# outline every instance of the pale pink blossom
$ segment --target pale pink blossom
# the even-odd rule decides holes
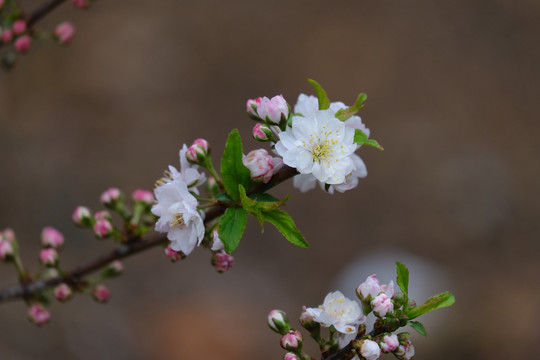
[[[374,273],[366,278],[365,282],[361,283],[357,288],[356,292],[360,299],[365,300],[370,300],[376,297],[381,291],[379,281]]]
[[[140,189],[136,189],[132,194],[132,199],[137,202],[141,202],[150,205],[154,203],[154,196],[152,192],[146,190]]]
[[[88,224],[91,220],[91,214],[90,210],[86,207],[82,206],[78,206],[75,210],[72,215],[72,218],[75,223],[79,225],[83,225]]]
[[[61,302],[64,302],[70,299],[73,293],[71,289],[67,284],[63,283],[54,288],[53,292],[56,299]]]
[[[0,243],[0,260],[9,260],[14,253],[14,250],[12,245],[9,241],[5,240],[1,240]]]
[[[392,352],[397,349],[399,345],[399,342],[397,336],[398,335],[392,334],[388,335],[385,335],[381,341],[380,342],[380,346],[383,352],[387,353]]]
[[[10,29],[5,29],[1,32],[0,36],[0,40],[5,43],[6,43],[10,42],[13,38],[13,31]]]
[[[15,40],[15,41],[14,45],[15,49],[18,53],[25,53],[30,49],[31,41],[31,37],[28,35],[24,35],[19,37]]]
[[[172,262],[176,262],[176,261],[180,260],[181,257],[183,253],[180,251],[176,251],[171,248],[170,245],[164,250],[166,255],[171,261]]]
[[[55,29],[55,34],[58,38],[59,43],[62,44],[66,44],[70,42],[73,38],[75,34],[75,29],[72,23],[70,22],[63,22],[58,25]]]
[[[42,231],[41,235],[41,239],[42,245],[46,247],[59,248],[64,244],[64,238],[62,234],[56,229],[52,227],[45,227]]]
[[[313,316],[315,321],[319,322],[323,326],[328,327],[333,326],[339,332],[343,334],[356,334],[358,325],[366,320],[358,303],[345,297],[341,292],[337,291],[328,294],[325,298],[323,304],[316,308],[307,308],[306,312]]]
[[[390,298],[385,293],[381,293],[372,300],[371,302],[373,309],[374,314],[378,317],[385,317],[388,312],[392,313],[394,309],[394,307],[393,303]]]
[[[93,227],[94,232],[97,237],[101,239],[106,237],[111,234],[112,230],[113,232],[113,227],[110,221],[106,219],[97,220]]]
[[[403,360],[410,360],[414,358],[415,352],[414,346],[412,344],[409,340],[402,342],[394,352],[394,354],[398,359]]]
[[[40,304],[35,303],[28,310],[28,314],[29,320],[33,322],[34,324],[39,326],[43,325],[49,321],[50,319],[50,313]]]
[[[274,164],[272,156],[264,149],[258,149],[252,151],[243,157],[243,163],[250,171],[251,179],[257,182],[261,182],[268,183],[273,175]]]
[[[18,35],[19,35],[25,32],[26,30],[26,22],[22,20],[16,20],[12,25],[13,32]]]
[[[119,200],[121,196],[121,193],[119,189],[111,187],[101,194],[100,199],[102,203],[106,205],[111,204],[115,201]]]
[[[277,95],[270,99],[266,97],[262,98],[261,102],[257,108],[257,113],[261,119],[262,119],[273,125],[279,125],[282,121],[286,121],[289,115],[289,109],[288,105],[286,101],[282,95]]]
[[[283,336],[281,340],[281,347],[285,349],[286,350],[292,351],[300,349],[302,346],[302,340],[303,342],[302,334],[299,332],[294,330],[290,330],[289,332],[284,335]]]
[[[43,265],[48,266],[53,266],[57,263],[58,259],[58,255],[57,251],[53,248],[45,248],[40,251],[40,260]]]
[[[234,257],[224,251],[220,251],[220,252],[214,254],[212,261],[213,264],[216,270],[220,273],[222,273],[228,271],[232,268],[234,260]]]
[[[363,340],[362,343],[360,350],[360,353],[363,358],[367,360],[374,360],[378,359],[381,355],[381,351],[379,346],[375,341],[369,340]]]
[[[99,284],[93,289],[92,294],[93,298],[98,302],[103,303],[107,302],[109,300],[110,296],[110,292],[104,285],[100,284]]]

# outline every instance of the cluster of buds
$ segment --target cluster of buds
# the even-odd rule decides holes
[[[281,130],[285,130],[285,129],[291,118],[292,114],[290,106],[286,101],[282,95],[277,95],[270,99],[266,97],[260,97],[247,100],[246,105],[246,110],[249,117],[258,122],[253,128],[252,133],[253,138],[262,142],[276,142],[275,134]]]

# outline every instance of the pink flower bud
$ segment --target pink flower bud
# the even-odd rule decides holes
[[[274,136],[272,131],[269,125],[265,124],[258,123],[253,127],[252,132],[252,134],[255,139],[262,142],[271,141],[275,141]]]
[[[92,295],[95,300],[100,303],[105,303],[109,300],[110,296],[110,292],[104,285],[100,284],[99,284],[92,290]]]
[[[374,360],[378,359],[381,355],[381,351],[378,344],[374,341],[370,340],[363,340],[362,343],[360,350],[360,353],[363,358],[367,360]]]
[[[271,310],[268,315],[267,322],[268,326],[275,332],[284,335],[288,333],[290,329],[290,325],[289,320],[285,312],[281,310]]]
[[[414,346],[413,346],[411,342],[408,338],[404,339],[403,338],[407,336],[401,336],[405,333],[402,333],[398,335],[400,342],[400,343],[396,350],[395,349],[394,354],[398,359],[403,360],[409,360],[414,358],[415,352]]]
[[[49,321],[50,319],[50,313],[40,304],[33,304],[28,310],[28,316],[29,320],[33,322],[34,324],[39,326],[43,325]]]
[[[231,269],[234,261],[234,257],[231,255],[223,251],[217,253],[215,253],[212,259],[212,263],[217,271],[221,273],[228,271]]]
[[[99,211],[94,214],[94,218],[96,221],[103,220],[109,220],[109,222],[112,218],[111,215],[108,211],[104,210],[100,211]]]
[[[195,140],[191,146],[187,149],[186,156],[187,160],[194,164],[199,163],[203,161],[208,155],[210,150],[208,142],[205,140],[200,138]]]
[[[112,277],[120,275],[124,270],[124,266],[122,262],[119,260],[115,260],[110,263],[109,263],[105,269],[104,268],[103,275],[106,277]]]
[[[10,43],[13,38],[13,31],[10,29],[6,29],[4,30],[3,30],[0,36],[0,40],[5,43]]]
[[[48,266],[55,266],[58,260],[58,255],[57,251],[53,248],[46,248],[41,250],[40,255],[40,260],[43,265]]]
[[[55,28],[55,34],[58,38],[59,43],[62,44],[66,44],[70,42],[73,38],[75,34],[75,29],[72,23],[68,22],[64,22],[60,24]]]
[[[366,281],[359,285],[356,291],[358,297],[362,300],[370,300],[374,298],[381,292],[379,282],[374,273],[366,278]]]
[[[252,150],[248,155],[243,157],[243,164],[249,169],[252,180],[259,182],[267,183],[271,178],[273,174],[273,158],[268,153],[265,149]]]
[[[14,231],[10,228],[6,228],[0,234],[0,238],[11,243],[13,243],[15,240],[15,235]]]
[[[90,211],[87,207],[79,206],[75,209],[75,210],[72,216],[73,221],[78,225],[83,226],[88,226],[92,224],[92,216]]]
[[[0,243],[0,260],[4,260],[6,261],[11,259],[14,253],[14,250],[12,245],[9,241],[5,240],[1,240]]]
[[[58,248],[62,246],[64,243],[64,238],[62,234],[56,229],[52,227],[46,227],[42,230],[41,237],[41,241],[43,246],[46,247]]]
[[[262,119],[273,125],[278,125],[283,122],[287,120],[289,113],[289,108],[287,103],[282,95],[277,95],[270,99],[263,97],[260,104],[257,109],[257,113],[261,119]]]
[[[285,354],[284,359],[285,360],[301,360],[301,358],[297,355],[293,353],[289,352]]]
[[[150,205],[154,203],[154,196],[152,192],[146,190],[140,189],[136,189],[132,194],[132,199],[137,202],[141,202]]]
[[[102,193],[100,197],[101,202],[106,205],[109,205],[119,200],[121,196],[121,193],[119,189],[115,188],[109,188],[109,189]]]
[[[392,313],[394,309],[394,306],[391,300],[385,293],[381,293],[373,299],[371,303],[372,305],[374,314],[378,317],[385,317],[388,312]]]
[[[320,328],[320,323],[319,323],[314,320],[314,316],[310,314],[306,311],[306,307],[304,305],[301,315],[299,319],[300,324],[307,330],[310,331]]]
[[[19,35],[25,32],[26,30],[26,22],[22,20],[17,20],[12,24],[12,28],[14,33]]]
[[[24,35],[19,37],[15,40],[15,41],[14,45],[15,49],[18,53],[26,53],[30,48],[31,41],[31,37],[28,35]]]
[[[101,219],[96,222],[93,227],[94,232],[96,236],[97,237],[101,239],[102,239],[108,236],[112,233],[113,227],[109,220],[105,219]]]
[[[75,7],[83,9],[88,7],[90,5],[90,1],[88,0],[72,0],[72,2]]]
[[[169,246],[165,249],[165,253],[167,257],[172,261],[170,262],[175,262],[186,256],[180,251],[176,251],[174,250]]]
[[[398,348],[399,344],[398,337],[394,334],[388,334],[390,335],[385,335],[381,341],[380,342],[380,346],[383,352],[387,353],[392,352]]]
[[[254,118],[259,119],[259,117],[257,113],[257,109],[260,104],[261,104],[262,99],[263,98],[259,97],[255,99],[251,99],[247,100],[246,105],[246,110],[250,116]]]
[[[290,330],[289,332],[284,335],[283,336],[281,340],[281,345],[285,350],[294,351],[299,351],[302,347],[302,340],[303,342],[302,334],[299,332],[294,330]]]
[[[54,288],[54,295],[57,300],[61,302],[64,302],[70,299],[73,293],[71,289],[67,284],[63,283]]]

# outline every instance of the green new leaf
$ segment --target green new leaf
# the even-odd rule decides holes
[[[223,201],[232,201],[232,199],[226,194],[228,193],[219,193],[216,197],[215,196],[216,200]]]
[[[408,295],[409,273],[409,272],[405,265],[399,262],[396,262],[397,282],[397,283],[405,297],[405,298],[407,302]]]
[[[417,321],[410,321],[409,320],[408,325],[415,330],[420,334],[424,336],[428,335],[427,334],[426,330],[422,323],[421,323]]]
[[[223,184],[228,195],[234,200],[239,200],[238,184],[242,185],[247,189],[251,183],[250,176],[250,171],[243,165],[242,158],[243,154],[241,138],[237,129],[233,129],[230,133],[228,137],[223,155],[221,159],[221,175]]]
[[[318,84],[315,80],[309,79],[308,80],[314,88],[318,99],[319,106],[319,110],[324,110],[328,109],[330,105],[330,101],[326,93],[319,83]]]
[[[259,202],[273,202],[278,201],[280,200],[270,194],[266,193],[258,193],[249,196],[250,198],[255,200]]]
[[[364,106],[363,103],[367,98],[367,95],[364,93],[360,93],[362,94],[359,94],[356,101],[354,105],[345,109],[341,109],[337,111],[335,115],[339,120],[344,121],[348,119],[357,113]]]
[[[230,208],[232,207],[226,209],[224,214],[219,221],[218,233],[220,238],[224,244],[226,252],[230,254],[237,248],[245,229],[247,222],[247,214],[245,210],[241,208]]]
[[[293,220],[288,213],[282,210],[272,210],[270,211],[262,211],[262,214],[264,221],[271,222],[281,233],[289,242],[295,245],[306,249],[309,245],[303,236],[297,228]]]
[[[367,135],[362,131],[359,129],[355,129],[355,133],[354,140],[355,143],[361,145],[365,144],[376,148],[380,150],[384,150],[384,149],[377,141],[373,139],[369,139]]]
[[[427,300],[424,304],[411,309],[407,314],[409,319],[413,319],[419,316],[428,312],[439,308],[451,306],[455,301],[455,297],[449,292],[445,292],[438,295],[432,297]]]

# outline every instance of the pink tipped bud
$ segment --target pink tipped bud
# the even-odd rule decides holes
[[[273,133],[269,125],[265,124],[258,123],[253,127],[252,132],[252,134],[255,139],[262,142],[271,141],[275,141]]]
[[[300,351],[302,347],[302,340],[303,342],[302,334],[299,332],[294,330],[290,330],[289,332],[284,335],[283,336],[281,340],[281,345],[285,350],[292,351]]]
[[[78,206],[75,210],[72,215],[72,218],[75,223],[80,226],[90,226],[94,223],[93,222],[92,216],[90,210],[86,207],[82,206]]]
[[[57,300],[61,302],[65,302],[71,298],[73,293],[71,289],[67,284],[63,283],[54,288],[54,295]]]
[[[209,145],[207,141],[203,139],[199,138],[194,141],[192,145],[188,149],[186,155],[187,160],[193,163],[199,163],[203,161],[208,155],[210,151]]]
[[[94,214],[94,218],[96,221],[103,220],[109,220],[109,222],[112,218],[111,215],[108,211],[104,210],[100,211],[99,211]]]
[[[366,281],[359,285],[356,291],[357,296],[362,300],[370,301],[378,295],[381,290],[380,287],[379,282],[374,273],[366,278]]]
[[[179,260],[184,258],[185,256],[181,251],[177,251],[173,250],[169,245],[165,250],[165,253],[167,257],[172,261],[170,262],[175,262]]]
[[[379,346],[375,341],[369,340],[362,340],[361,343],[360,350],[360,354],[364,359],[369,360],[374,360],[378,359],[381,355],[381,351]]]
[[[41,326],[48,322],[50,319],[50,313],[40,304],[33,304],[28,310],[28,319],[36,325]]]
[[[99,284],[92,290],[92,295],[95,300],[100,303],[105,303],[109,300],[110,296],[110,292],[104,285],[100,284]]]
[[[221,273],[231,270],[233,265],[234,259],[233,255],[228,254],[224,251],[220,251],[220,252],[214,254],[213,258],[212,259],[212,263],[217,271]]]
[[[312,331],[320,328],[320,323],[319,323],[314,320],[314,316],[309,314],[306,310],[305,305],[299,319],[300,324],[307,330],[311,332]]]
[[[274,169],[273,158],[268,153],[265,149],[252,150],[248,155],[243,157],[243,163],[250,171],[251,179],[257,182],[262,182],[267,183],[271,178],[273,174],[273,167]]]
[[[136,189],[132,194],[132,199],[136,202],[141,202],[146,204],[151,205],[154,203],[154,196],[152,192],[146,190],[140,189]]]
[[[380,342],[380,346],[383,352],[387,353],[395,351],[398,348],[399,344],[398,337],[394,334],[389,334],[384,336],[382,340]]]
[[[413,345],[409,339],[408,336],[410,335],[407,333],[401,333],[397,335],[399,340],[399,345],[395,351],[394,350],[394,354],[398,359],[403,360],[408,360],[413,359],[415,354],[415,350]]]
[[[96,222],[93,227],[94,232],[97,238],[102,239],[109,236],[112,232],[113,231],[113,227],[110,221],[106,219],[101,219]]]
[[[115,202],[119,200],[121,196],[121,193],[119,189],[115,188],[109,188],[109,189],[102,193],[100,197],[101,202],[105,205],[111,205]]]
[[[248,99],[246,103],[246,110],[249,116],[257,120],[261,120],[260,119],[257,113],[257,109],[260,104],[261,104],[262,99],[263,98],[259,97],[255,99]]]
[[[56,229],[52,227],[46,227],[42,230],[41,237],[41,241],[43,246],[45,247],[60,248],[64,243],[64,238],[62,234]]]
[[[10,29],[4,29],[0,35],[0,40],[5,43],[10,43],[13,38],[13,31]]]
[[[43,265],[47,266],[51,266],[51,267],[56,265],[58,260],[58,255],[57,251],[53,248],[46,248],[41,250],[40,255],[40,260]]]
[[[0,232],[0,239],[2,239],[11,243],[15,242],[16,239],[14,231],[10,228],[7,228],[2,231],[4,232]]]
[[[31,37],[28,35],[24,35],[19,37],[15,40],[15,41],[14,45],[15,49],[18,53],[27,53],[30,48],[31,41]]]
[[[105,267],[102,273],[102,277],[105,278],[115,277],[120,275],[124,270],[124,266],[122,262],[119,260],[114,260]]]
[[[287,103],[282,95],[278,95],[270,99],[263,97],[260,104],[257,109],[257,112],[260,118],[272,125],[277,125],[281,124],[287,120],[289,113],[289,108]]]
[[[75,7],[83,9],[86,8],[90,5],[90,1],[88,0],[72,0],[72,3]]]
[[[301,358],[297,355],[293,353],[289,352],[285,354],[284,359],[285,360],[301,360]]]
[[[73,38],[75,34],[75,29],[72,23],[68,22],[64,22],[60,24],[55,28],[55,34],[57,37],[60,44],[66,44],[70,42]]]
[[[14,254],[14,250],[12,245],[9,241],[5,240],[0,240],[0,260],[8,261],[11,260]]]
[[[384,293],[381,293],[372,300],[371,305],[372,305],[374,314],[378,317],[385,317],[388,312],[392,313],[394,309],[394,307],[393,303],[389,297]]]
[[[19,35],[25,32],[26,30],[26,22],[22,20],[17,20],[12,24],[12,28],[14,33]]]
[[[287,315],[284,311],[275,309],[269,312],[267,319],[267,323],[270,328],[275,332],[283,335],[287,334],[290,330],[290,324]]]

